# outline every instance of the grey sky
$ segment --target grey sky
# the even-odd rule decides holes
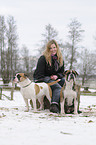
[[[19,37],[19,47],[21,47],[23,43],[24,44],[28,47],[27,48],[31,50],[31,52],[38,46],[36,46],[42,38],[41,34],[44,33],[45,27],[45,25],[51,24],[54,28],[58,31],[59,35],[58,37],[63,40],[64,43],[67,39],[68,25],[69,24],[71,19],[76,18],[82,25],[82,29],[86,30],[85,31],[83,40],[81,44],[82,45],[87,48],[90,49],[96,48],[96,45],[93,36],[95,35],[96,37],[96,0],[4,0],[0,2],[0,15],[2,15],[6,16],[11,15],[15,18],[17,26],[17,30]]]

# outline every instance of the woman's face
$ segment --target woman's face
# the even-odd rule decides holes
[[[57,52],[57,48],[55,44],[52,44],[50,48],[50,51],[52,55],[55,55]]]

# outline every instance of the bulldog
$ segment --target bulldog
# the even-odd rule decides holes
[[[42,83],[44,82],[40,83],[35,83],[30,80],[27,76],[26,74],[22,73],[17,73],[13,79],[13,80],[14,83],[18,83],[20,85],[21,89],[21,93],[24,99],[26,106],[26,110],[24,111],[28,112],[29,110],[28,99],[31,99],[33,103],[33,107],[34,111],[37,111],[36,100],[37,98],[40,104],[40,108],[39,108],[40,110],[43,109],[43,99],[45,95],[51,104],[52,92],[50,86],[60,81],[59,79],[53,82],[49,83]]]
[[[65,86],[62,87],[60,95],[61,99],[60,97],[61,110],[61,114],[65,114],[65,112],[70,113],[70,112],[74,112],[74,114],[78,114],[77,110],[78,108],[77,93],[75,89],[74,90],[74,85],[76,80],[76,76],[79,74],[75,71],[73,69],[72,71],[68,70],[66,71],[65,72]],[[73,107],[70,107],[71,106]]]

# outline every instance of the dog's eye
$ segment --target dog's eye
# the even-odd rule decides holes
[[[21,76],[18,74],[17,76],[18,80],[20,80]]]

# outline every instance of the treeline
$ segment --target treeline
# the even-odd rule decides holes
[[[16,23],[13,17],[11,16],[8,17],[5,23],[5,18],[4,16],[0,16],[0,66],[1,76],[3,79],[4,83],[8,81],[9,82],[15,72],[15,71],[18,67],[18,64],[16,63],[16,59],[18,59],[18,48],[17,50],[18,46],[17,43],[18,37],[16,29]]]
[[[32,72],[33,65],[35,61],[34,60],[35,58],[30,56],[29,58],[28,49],[25,47],[27,46],[22,46],[22,52],[18,47],[18,39],[19,37],[17,32],[17,28],[16,21],[15,21],[13,16],[8,16],[5,20],[5,17],[4,16],[0,16],[0,76],[3,80],[4,83],[9,83],[10,79],[11,81],[16,72],[25,72],[27,73]]]
[[[78,20],[74,18],[74,20],[73,18],[68,26],[68,36],[66,36],[68,41],[66,42],[64,42],[58,38],[58,34],[59,34],[57,30],[53,28],[51,24],[46,25],[45,27],[45,31],[42,35],[42,39],[38,49],[40,55],[45,49],[46,44],[49,40],[54,39],[58,42],[58,43],[63,55],[65,63],[65,69],[74,69],[78,71],[82,78],[82,84],[84,84],[91,76],[96,75],[96,52],[94,51],[90,52],[87,48],[85,48],[82,46],[80,46],[80,42],[82,41],[83,37],[84,30],[82,30],[82,26],[80,22],[78,22]],[[35,67],[38,59],[38,56],[30,56],[27,46],[23,45],[22,48],[18,49],[18,41],[19,37],[17,31],[17,26],[13,16],[8,16],[5,20],[5,17],[4,16],[0,16],[0,74],[2,78],[4,83],[8,83],[13,77],[17,72],[24,72],[28,74],[31,79],[32,79],[33,68]]]

